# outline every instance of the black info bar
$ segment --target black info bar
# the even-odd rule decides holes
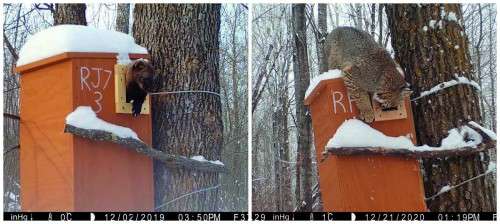
[[[56,221],[152,221],[245,221],[249,220],[264,221],[497,221],[496,212],[447,212],[443,213],[433,212],[254,212],[250,215],[246,212],[4,212],[4,221],[47,221],[51,220]]]

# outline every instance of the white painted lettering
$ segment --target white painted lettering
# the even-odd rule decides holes
[[[87,82],[88,77],[89,79],[90,74],[90,70],[86,67],[82,67],[80,68],[80,72],[81,90],[85,89],[84,88],[84,83],[87,87],[90,92],[91,89],[88,83]]]
[[[346,111],[346,109],[342,102],[343,96],[344,95],[340,92],[336,91],[332,91],[332,97],[333,101],[334,113],[337,114],[337,104],[338,104],[342,107],[344,114]],[[337,99],[336,95],[337,96],[338,94],[339,98]]]

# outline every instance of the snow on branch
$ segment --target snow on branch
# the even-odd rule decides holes
[[[465,125],[459,128],[449,129],[449,135],[441,141],[441,146],[437,147],[432,147],[427,145],[419,146],[415,146],[410,139],[404,136],[394,137],[387,136],[379,131],[372,128],[363,122],[355,119],[351,119],[346,121],[340,126],[335,134],[329,141],[326,147],[325,158],[328,154],[341,155],[373,155],[396,156],[415,158],[424,158],[450,156],[464,156],[484,151],[496,147],[496,134],[493,132],[482,127],[475,123],[471,124],[471,127]],[[363,138],[355,137],[357,136],[364,136]]]
[[[463,185],[477,179],[487,175],[496,171],[496,166],[495,162],[490,162],[490,163],[487,170],[485,172],[457,184],[452,186],[448,185],[443,186],[438,193],[435,194],[429,197],[426,197],[425,199],[426,201],[435,199],[437,197],[440,195],[450,191]]]
[[[479,84],[474,81],[469,79],[465,77],[459,76],[456,74],[453,75],[456,77],[456,80],[452,80],[445,82],[439,84],[433,87],[429,90],[421,92],[419,96],[413,99],[411,99],[411,101],[415,101],[416,100],[435,93],[444,89],[457,85],[461,84],[470,85],[477,89],[479,91],[481,91]]]
[[[102,120],[97,117],[90,107],[79,107],[67,116],[64,132],[73,134],[77,136],[97,141],[106,141],[114,143],[136,151],[150,157],[164,162],[167,167],[174,168],[184,168],[190,170],[209,172],[219,172],[224,173],[228,171],[220,161],[214,161],[202,160],[197,157],[193,158],[189,158],[182,156],[168,154],[153,148],[141,141],[131,129],[111,124]]]

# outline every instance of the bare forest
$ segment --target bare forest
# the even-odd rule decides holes
[[[398,56],[392,44],[401,42],[393,39],[397,33],[391,33],[391,29],[402,29],[406,23],[398,17],[393,17],[390,24],[387,12],[399,10],[407,17],[416,18],[408,15],[421,15],[425,18],[424,10],[442,7],[438,5],[411,4],[407,8],[386,4],[301,4],[297,5],[271,4],[254,6],[252,15],[252,76],[253,156],[252,169],[253,211],[322,211],[322,204],[318,184],[318,174],[316,170],[317,160],[315,153],[308,111],[302,119],[304,90],[309,84],[309,80],[326,71],[322,50],[326,35],[333,29],[340,26],[351,26],[365,31],[372,35],[375,40],[389,51],[393,57]],[[480,122],[487,128],[496,131],[496,8],[494,4],[464,4],[457,7],[464,19],[459,18],[459,27],[463,27],[466,36],[472,71],[471,76],[480,86],[479,96]],[[445,199],[441,200],[430,200],[426,201],[431,211],[446,210],[461,210],[444,204]],[[426,183],[426,197],[436,193],[437,189],[432,189],[431,184]],[[402,47],[398,46],[401,58],[406,56]],[[496,153],[491,153],[491,161],[496,161]],[[406,74],[406,80],[416,80],[409,77],[415,74]],[[306,51],[301,53],[303,45],[307,46]],[[430,182],[431,176],[423,180]],[[430,143],[420,139],[420,143]],[[485,178],[494,178],[493,174]],[[419,11],[423,14],[412,14]],[[403,43],[409,40],[402,39]]]
[[[157,210],[165,210],[164,205],[177,206],[168,209],[183,209],[180,205],[185,204],[184,200],[189,200],[196,196],[197,192],[217,192],[210,195],[216,196],[210,206],[199,210],[242,211],[247,210],[247,76],[247,35],[247,21],[248,11],[246,5],[240,4],[229,4],[212,8],[214,21],[220,24],[219,33],[213,34],[219,38],[214,41],[217,45],[215,70],[219,79],[221,100],[220,99],[222,126],[221,142],[220,159],[228,168],[229,172],[215,176],[215,186],[191,186],[187,189],[176,189],[182,191],[177,195],[171,195],[172,201],[163,201],[162,205],[157,205]],[[116,30],[137,37],[145,34],[134,33],[133,25],[136,19],[142,16],[140,10],[135,10],[137,5],[133,4],[3,4],[4,23],[3,27],[4,85],[4,177],[4,211],[20,211],[19,158],[19,126],[23,124],[19,120],[19,76],[14,70],[19,51],[28,38],[39,31],[51,26],[61,24],[77,24],[91,26],[101,29]],[[153,35],[162,36],[161,32]]]

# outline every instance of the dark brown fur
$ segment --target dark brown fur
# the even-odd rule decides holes
[[[143,59],[140,59],[130,62],[127,69],[126,77],[126,103],[132,103],[132,112],[133,116],[137,116],[141,113],[142,105],[149,91],[152,87],[154,78],[154,69],[150,61]]]

